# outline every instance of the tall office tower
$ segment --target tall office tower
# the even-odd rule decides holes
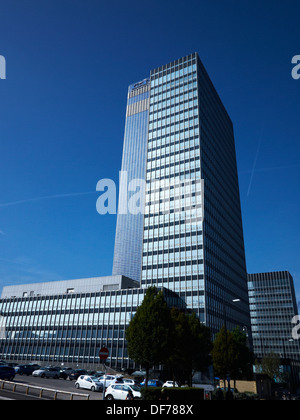
[[[197,54],[195,53],[151,71],[147,93],[149,97],[149,110],[135,104],[136,111],[143,110],[134,117],[145,122],[140,139],[135,135],[136,128],[126,131],[125,138],[123,165],[136,171],[136,164],[142,165],[141,159],[145,158],[146,165],[144,175],[147,181],[143,234],[139,235],[142,218],[131,218],[118,222],[117,235],[121,243],[124,239],[123,249],[116,242],[116,259],[125,261],[123,274],[137,280],[136,276],[126,271],[126,267],[134,266],[142,255],[142,260],[136,269],[142,266],[141,287],[154,285],[171,289],[185,299],[188,307],[196,312],[202,322],[209,326],[215,334],[223,326],[225,315],[229,329],[239,324],[250,330],[250,321],[243,233],[234,137],[232,123],[218,95]],[[142,244],[142,254],[138,252],[134,264],[132,259],[136,243],[125,242],[128,232],[135,230],[135,241]],[[142,142],[143,151],[137,161],[125,151],[131,147],[133,151]],[[139,85],[129,92],[137,101],[144,100]],[[131,229],[129,219],[138,228]]]
[[[271,353],[277,354],[283,359],[300,360],[300,351],[299,340],[293,340],[292,331],[293,327],[292,320],[298,313],[296,298],[293,279],[289,272],[285,271],[281,272],[277,272],[250,274],[248,276],[248,281],[253,344],[253,349],[255,354],[259,359]]]
[[[239,324],[250,330],[250,319],[244,244],[233,125],[206,71],[197,54],[195,53],[151,71],[151,81],[147,161],[147,190],[143,246],[142,286],[154,285],[166,287],[176,292],[185,299],[188,307],[197,313],[201,321],[211,328],[214,333],[222,327],[225,315],[229,329]],[[189,223],[190,209],[188,199],[182,208],[182,189],[171,186],[175,179],[191,180],[190,189],[184,190],[186,200],[190,191],[190,205],[197,207],[197,219],[203,219],[203,223]],[[199,192],[200,179],[203,183]]]
[[[128,208],[128,203],[130,199],[130,194],[136,191],[138,185],[137,180],[145,180],[148,129],[150,86],[150,80],[146,79],[141,82],[129,86],[128,94],[123,155],[120,184],[119,203],[115,243],[113,267],[113,275],[124,275],[137,281],[140,282],[141,278],[142,241],[143,233],[144,216],[143,213],[144,201],[140,202],[141,211],[137,215]],[[128,192],[128,186],[131,191]]]

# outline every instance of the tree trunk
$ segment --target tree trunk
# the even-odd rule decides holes
[[[146,366],[146,371],[145,384],[145,388],[148,388],[149,374],[149,372],[150,368],[148,363]]]

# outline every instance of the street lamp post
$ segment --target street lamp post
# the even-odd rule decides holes
[[[223,303],[224,320],[225,338],[225,364],[228,388],[229,391],[230,389],[230,381],[229,362],[229,358],[228,339],[227,318],[226,303],[224,298]],[[241,301],[239,298],[236,298],[232,300],[232,303],[237,303]],[[224,383],[224,389],[225,387],[225,381]]]

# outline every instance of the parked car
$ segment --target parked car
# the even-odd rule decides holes
[[[122,380],[123,384],[130,385],[140,386],[140,385],[139,381],[127,378],[123,378]]]
[[[68,379],[69,376],[67,372],[60,369],[59,370],[59,376],[60,378],[65,380]]]
[[[19,365],[14,368],[15,369],[15,373],[21,375],[21,376],[24,375],[31,376],[34,371],[38,369],[37,365]]]
[[[59,379],[60,377],[60,369],[58,368],[49,367],[47,368],[42,368],[39,370],[34,372],[33,371],[33,376],[37,376],[38,375],[34,375],[35,373],[36,372],[41,372],[41,374],[39,376],[43,378],[50,378]]]
[[[41,367],[41,368],[34,371],[33,370],[32,376],[35,377],[44,377],[45,373],[45,370],[48,368],[44,367]]]
[[[29,363],[28,366],[32,367],[36,370],[40,368],[41,366],[37,364],[31,363]],[[18,364],[14,365],[17,366],[17,365]]]
[[[137,399],[141,399],[141,391],[139,386],[133,385],[117,384],[113,384],[108,387],[105,393],[105,398],[108,400],[126,400],[129,391],[131,391],[135,400]]]
[[[176,380],[174,384],[174,381],[166,381],[163,385],[163,387],[168,387],[172,388],[175,387],[179,387],[178,381],[177,383]]]
[[[16,374],[15,371],[15,369],[6,365],[0,365],[0,379],[5,380],[7,380],[12,381],[14,378]]]
[[[75,384],[75,388],[78,389],[82,388],[85,389],[91,390],[93,392],[103,392],[103,383],[99,381],[99,379],[95,377],[92,376],[82,375],[77,380]]]
[[[59,368],[60,372],[60,378],[64,379],[64,380],[68,379],[69,376],[73,371],[74,370],[68,367],[64,368]]]
[[[88,376],[94,376],[96,373],[96,371],[94,370],[88,370],[87,373]]]
[[[76,370],[71,371],[70,375],[69,373],[69,378],[71,381],[75,380],[75,381],[80,377],[78,376],[87,375],[87,371],[86,370],[78,369]]]
[[[163,385],[162,381],[155,379],[151,379],[149,380],[148,381],[148,387],[162,387]],[[141,387],[145,386],[145,380],[140,384]]]
[[[131,376],[138,378],[144,378],[146,375],[146,371],[140,370],[138,371],[136,371],[131,374]]]
[[[98,371],[94,373],[93,376],[97,378],[99,378],[103,376],[104,374],[105,376],[105,372],[101,371]]]
[[[122,378],[124,377],[117,375],[111,375],[107,374],[109,375],[104,375],[100,377],[99,376],[99,381],[105,383],[106,388],[111,385],[117,383],[122,383]]]

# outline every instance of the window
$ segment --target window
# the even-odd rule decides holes
[[[75,289],[73,288],[68,288],[66,292],[67,294],[71,294],[75,292]]]
[[[108,285],[104,285],[103,287],[103,291],[105,291],[118,290],[119,288],[119,284],[112,284]]]

